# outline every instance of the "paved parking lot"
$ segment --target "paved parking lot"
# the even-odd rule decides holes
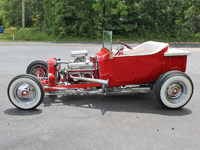
[[[17,75],[25,73],[27,65],[35,60],[46,60],[51,57],[59,57],[63,60],[68,60],[72,59],[70,53],[73,50],[87,49],[92,56],[99,51],[102,45],[98,43],[39,43],[35,42],[21,43],[4,43],[0,42],[0,136],[0,150],[16,149],[14,150],[29,149],[50,149],[83,150],[136,150],[195,150],[200,149],[200,130],[199,126],[200,122],[199,115],[200,117],[200,80],[200,64],[199,60],[200,56],[200,44],[169,44],[173,47],[191,51],[193,53],[188,58],[187,70],[186,73],[193,79],[195,91],[191,100],[183,109],[175,110],[163,109],[158,107],[154,99],[153,92],[149,90],[136,90],[131,92],[117,93],[111,93],[107,95],[92,94],[86,95],[71,95],[58,97],[54,96],[52,97],[46,96],[43,103],[35,110],[27,111],[17,109],[10,103],[7,94],[7,87],[10,80]],[[139,43],[134,43],[129,45],[135,46]]]

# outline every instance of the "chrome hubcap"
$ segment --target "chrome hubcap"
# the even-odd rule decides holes
[[[25,83],[18,85],[16,88],[16,95],[19,101],[25,102],[29,102],[33,100],[34,100],[35,96],[36,98],[36,93],[35,88],[31,85],[27,83]]]
[[[175,104],[178,103],[183,100],[187,93],[186,86],[183,82],[175,82],[177,83],[173,83],[168,86],[166,90],[166,94],[165,95],[168,101]]]

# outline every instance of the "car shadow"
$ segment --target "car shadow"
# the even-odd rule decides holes
[[[57,103],[63,103],[63,105],[67,105],[71,107],[79,107],[89,109],[97,109],[101,110],[102,115],[105,115],[107,111],[122,112],[143,113],[147,113],[163,115],[168,116],[182,116],[191,114],[193,112],[189,109],[184,107],[180,109],[171,109],[163,108],[159,107],[154,97],[153,91],[147,90],[141,90],[138,92],[121,92],[109,93],[105,95],[94,94],[86,95],[68,95],[60,96],[60,97],[55,95],[53,96],[46,96],[43,101],[44,107],[49,107],[54,104]]]
[[[4,113],[8,115],[19,116],[28,116],[37,115],[42,113],[42,110],[40,109],[27,110],[23,110],[16,108],[11,108],[4,111]]]

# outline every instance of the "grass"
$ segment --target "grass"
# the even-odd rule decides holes
[[[64,38],[61,38],[47,35],[47,33],[43,32],[36,32],[35,33],[34,28],[26,28],[24,32],[23,31],[22,29],[18,29],[18,31],[16,27],[14,27],[14,41],[17,42],[26,42],[30,41],[43,42],[102,42],[102,38],[96,39],[92,39],[76,37],[68,36]],[[4,33],[0,33],[0,42],[13,42],[12,28],[8,28],[4,30]]]
[[[8,42],[12,41],[13,37],[12,33],[12,29],[10,27],[9,29],[5,29],[4,32],[5,33],[0,33],[0,42]]]
[[[0,33],[0,42],[12,42],[13,40],[12,29],[14,29],[14,34],[15,42],[25,42],[29,41],[46,42],[102,42],[102,37],[94,39],[88,38],[83,38],[77,37],[67,36],[63,38],[56,37],[47,35],[47,33],[43,32],[35,32],[35,29],[33,28],[26,28],[24,32],[23,31],[22,29],[17,29],[16,27],[12,28],[12,27],[4,30],[4,33]],[[143,37],[136,35],[131,38],[129,38],[125,36],[124,37],[116,35],[113,34],[113,42],[116,42],[114,41],[119,40],[127,42],[138,42],[153,41],[168,42],[166,43],[173,42],[200,42],[200,34],[193,35],[189,37],[187,36],[182,36],[174,38],[163,36],[159,36],[159,35],[155,37],[152,35],[150,33],[148,37]]]
[[[19,42],[36,41],[50,41],[54,40],[47,35],[44,34],[46,33],[33,33],[35,32],[29,29],[30,28],[25,29],[25,31],[24,33],[22,29],[16,30],[18,29],[14,27],[14,28],[8,28],[4,30],[4,33],[1,33],[0,36],[0,42],[13,42],[13,40],[12,29],[14,29],[14,40],[15,42]]]

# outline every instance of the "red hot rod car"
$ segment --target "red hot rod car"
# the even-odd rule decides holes
[[[127,87],[148,87],[155,92],[154,93],[156,101],[163,106],[170,108],[180,108],[187,104],[191,98],[193,93],[193,83],[189,76],[185,74],[186,68],[187,56],[190,52],[169,48],[169,44],[166,43],[149,41],[134,47],[129,46],[123,42],[117,41],[120,44],[114,49],[112,49],[112,32],[108,31],[104,31],[103,42],[103,49],[94,56],[87,57],[88,51],[84,50],[71,52],[71,56],[76,58],[74,60],[64,61],[58,58],[49,58],[47,62],[38,60],[31,63],[27,68],[26,74],[24,74],[17,76],[11,80],[8,86],[8,96],[13,105],[21,109],[33,109],[40,105],[43,100],[45,94],[58,93],[62,91],[75,90],[79,89],[85,91],[93,89],[102,89],[102,92],[106,92],[118,89],[124,89]]]

